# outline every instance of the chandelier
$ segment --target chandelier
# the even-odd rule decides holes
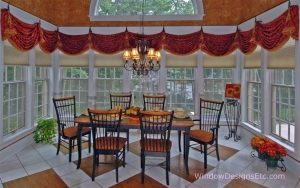
[[[124,52],[123,57],[125,60],[124,68],[129,71],[133,71],[133,74],[146,76],[147,75],[152,71],[156,71],[160,69],[160,65],[159,61],[161,57],[161,55],[159,51],[157,51],[153,48],[149,48],[151,41],[145,39],[144,32],[144,14],[145,0],[143,0],[142,5],[141,25],[141,29],[142,33],[139,38],[135,42],[135,47],[130,50],[131,49],[126,49]]]

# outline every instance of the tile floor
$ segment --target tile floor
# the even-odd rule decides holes
[[[174,173],[170,173],[170,183],[169,187],[176,188],[186,187],[189,188],[224,187],[233,187],[230,185],[240,185],[247,186],[247,182],[250,186],[257,185],[257,187],[267,187],[300,188],[300,183],[299,176],[288,171],[282,172],[279,168],[275,169],[271,168],[267,169],[265,163],[259,159],[250,157],[251,150],[250,141],[245,139],[235,142],[231,139],[226,141],[221,134],[218,142],[222,145],[240,150],[228,159],[218,161],[212,156],[208,156],[208,164],[212,166],[212,170],[208,171],[204,177],[190,181],[178,176]],[[112,170],[96,177],[94,182],[82,169],[77,170],[74,162],[68,163],[68,155],[60,154],[56,156],[56,147],[49,145],[34,144],[29,146],[6,161],[0,164],[0,180],[1,178],[0,188],[5,187],[3,184],[33,174],[44,171],[48,169],[53,169],[57,174],[65,183],[68,187],[79,188],[81,187],[94,188],[118,187],[115,178],[115,170]],[[126,152],[126,168],[119,167],[119,183],[126,180],[133,178],[137,179],[136,175],[141,172],[140,165],[140,157],[131,152]],[[163,185],[166,186],[165,169],[158,167],[146,167],[146,175]],[[182,154],[178,151],[177,134],[175,130],[171,135],[172,143],[173,141],[171,157],[178,157]],[[202,162],[204,157],[200,152],[190,149],[189,158]],[[130,131],[130,142],[138,141],[140,137],[139,133],[135,131]],[[245,177],[249,181],[234,181],[229,176],[240,175],[241,179]],[[151,159],[147,162],[157,164],[163,162],[163,160]],[[91,155],[86,148],[83,152],[83,158],[87,158]],[[278,177],[278,175],[283,175],[283,179],[267,179],[264,177]],[[72,153],[72,161],[78,160],[77,152]],[[257,176],[252,178],[246,176]],[[258,178],[259,175],[264,178]]]

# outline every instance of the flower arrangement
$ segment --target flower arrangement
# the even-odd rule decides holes
[[[253,149],[258,151],[258,148],[262,145],[267,142],[274,142],[265,136],[259,137],[261,136],[256,136],[252,138],[251,141],[251,145]]]
[[[279,159],[287,155],[285,148],[274,142],[267,142],[263,144],[258,148],[258,150],[265,158],[270,159]]]
[[[251,144],[252,148],[259,152],[264,158],[269,159],[279,159],[287,155],[285,148],[275,142],[264,136],[261,137],[257,136],[256,136],[251,139]]]

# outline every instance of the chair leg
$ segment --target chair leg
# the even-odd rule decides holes
[[[69,138],[69,162],[71,162],[72,150],[72,139]]]
[[[141,155],[140,159],[141,169],[143,168],[143,161],[142,156],[142,152],[141,150]]]
[[[57,151],[56,155],[58,155],[60,150],[61,138],[59,134],[58,138],[58,142]]]
[[[169,177],[170,163],[170,155],[168,152],[166,160],[166,166],[167,164],[166,169],[166,184],[169,185]]]
[[[99,155],[97,155],[96,158],[96,163],[98,167],[99,165]]]
[[[97,154],[94,153],[93,156],[93,167],[92,176],[92,180],[93,182],[95,178],[95,174],[96,162]]]
[[[183,144],[184,148],[182,149],[184,149],[183,156],[185,160],[185,156],[186,146],[185,135],[183,135]]]
[[[118,182],[118,154],[116,154],[116,156],[114,157],[116,157],[115,161],[116,175],[116,182]]]
[[[129,128],[126,132],[127,140],[127,151],[129,151]]]
[[[168,171],[170,171],[170,155],[169,153],[168,160]]]
[[[125,145],[123,148],[123,166],[125,169]]]
[[[218,141],[217,139],[215,144],[216,150],[217,160],[220,161],[219,153],[218,148]]]
[[[178,140],[179,152],[181,152],[181,131],[179,129],[178,134]]]
[[[204,146],[204,167],[206,170],[207,166],[207,143],[205,143]],[[202,146],[201,147],[202,149]]]
[[[89,153],[91,153],[91,131],[88,136],[88,141]]]
[[[75,139],[73,139],[72,149],[73,148],[74,150],[75,143]]]
[[[142,158],[142,172],[141,183],[144,184],[144,180],[145,168],[145,156],[140,157]]]

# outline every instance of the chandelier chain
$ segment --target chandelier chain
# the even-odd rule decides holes
[[[138,75],[146,76],[153,71],[156,71],[160,69],[160,65],[159,61],[161,57],[161,55],[159,51],[157,51],[153,48],[148,48],[151,43],[149,40],[145,39],[144,29],[144,25],[145,11],[146,0],[143,0],[141,6],[140,25],[141,23],[140,32],[142,34],[138,35],[137,34],[137,38],[135,42],[136,46],[136,47],[131,49],[131,51],[128,50],[128,49],[124,51],[123,57],[125,60],[124,68],[129,71],[130,71],[134,72],[132,73]],[[129,62],[128,59],[133,59]]]

